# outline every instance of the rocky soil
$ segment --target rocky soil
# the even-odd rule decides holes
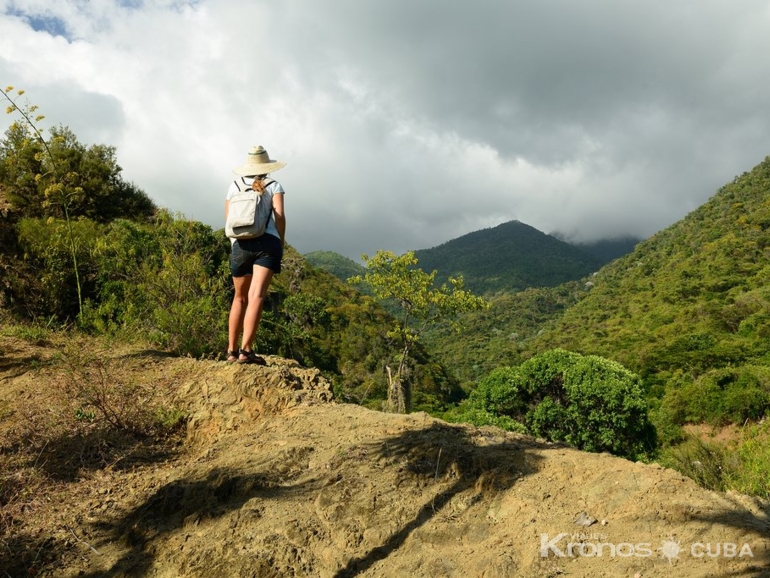
[[[161,445],[137,445],[119,454],[105,442],[101,467],[77,453],[78,435],[42,443],[43,417],[56,412],[58,368],[56,343],[0,339],[0,455],[3,459],[0,546],[0,576],[282,577],[287,576],[543,577],[770,576],[770,505],[747,496],[709,492],[672,470],[601,454],[591,454],[490,428],[448,424],[423,414],[391,415],[332,401],[329,384],[314,370],[270,356],[266,367],[167,357],[152,351],[109,351],[114,362],[105,367],[126,379],[152,384],[188,416],[184,431]]]

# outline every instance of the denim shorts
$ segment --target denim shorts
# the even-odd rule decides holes
[[[253,274],[253,266],[257,265],[271,269],[275,274],[280,273],[283,248],[280,239],[273,235],[267,233],[253,239],[240,239],[234,241],[230,258],[230,269],[233,277],[241,277]]]

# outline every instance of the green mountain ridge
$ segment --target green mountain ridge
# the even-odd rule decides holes
[[[578,279],[598,270],[602,265],[631,251],[640,239],[629,237],[618,239],[605,239],[589,243],[574,245],[518,221],[511,221],[494,227],[472,232],[432,248],[415,250],[419,267],[426,271],[437,270],[437,283],[446,282],[449,277],[463,276],[466,287],[478,293],[514,292],[533,287],[553,287],[565,282]],[[319,250],[304,254],[309,263],[332,274],[343,281],[352,276],[362,274],[365,270],[364,266],[335,252]]]
[[[673,225],[638,245],[633,252],[612,262],[591,278],[592,288],[527,344],[526,356],[558,347],[614,359],[644,378],[660,426],[707,422],[717,425],[762,418],[770,409],[770,202],[770,157],[723,187],[704,204]]]
[[[770,266],[766,263],[770,248],[770,162],[770,158],[723,187],[708,201],[681,220],[638,245],[633,252],[605,266],[592,279],[593,286],[589,295],[566,311],[564,316],[539,338],[537,350],[568,345],[576,350],[610,356],[631,367],[649,374],[685,369],[696,372],[737,362],[770,360],[770,344],[764,340],[770,333]],[[678,362],[666,358],[666,354],[677,351],[686,355]]]
[[[437,282],[444,282],[450,277],[463,276],[467,288],[479,294],[494,294],[503,291],[517,291],[532,287],[553,286],[582,277],[598,270],[603,263],[600,259],[580,249],[518,221],[510,221],[494,227],[472,232],[432,248],[415,251],[419,266],[427,271],[437,270]]]

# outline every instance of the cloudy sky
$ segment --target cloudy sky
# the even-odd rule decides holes
[[[83,143],[115,145],[125,179],[144,189],[156,203],[218,228],[222,227],[224,196],[235,166],[241,164],[250,145],[261,144],[288,166],[275,174],[287,190],[288,241],[300,251],[333,250],[352,258],[384,248],[396,252],[432,247],[466,233],[516,219],[548,233],[560,233],[577,242],[627,235],[646,237],[675,222],[711,197],[718,188],[770,156],[770,0],[388,0],[0,0],[0,85],[21,88],[46,117],[44,124],[69,126]],[[0,127],[3,131],[14,117],[3,115]]]

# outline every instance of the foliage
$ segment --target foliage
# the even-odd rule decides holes
[[[654,429],[648,418],[647,406],[639,377],[615,362],[596,356],[585,356],[558,349],[543,353],[515,367],[500,367],[481,380],[478,387],[471,395],[463,411],[454,415],[456,419],[480,425],[503,416],[524,427],[528,433],[553,441],[563,441],[582,450],[597,452],[605,451],[632,459],[636,459],[651,453],[655,446]]]
[[[304,258],[312,265],[328,272],[343,281],[351,277],[365,273],[365,267],[346,257],[337,253],[330,251],[314,251],[304,255]]]
[[[725,430],[714,430],[721,433],[718,439],[705,439],[692,434],[686,435],[681,443],[676,444],[662,450],[657,460],[662,465],[673,468],[696,481],[699,485],[715,491],[723,491],[732,490],[766,499],[770,498],[770,481],[767,474],[770,470],[770,420],[764,419],[756,424],[746,424],[739,431],[738,435],[724,434]]]
[[[584,282],[574,281],[554,287],[531,288],[514,293],[501,293],[490,298],[490,308],[461,313],[455,322],[463,327],[462,337],[458,338],[457,333],[449,323],[438,323],[426,330],[423,341],[425,345],[438,360],[457,375],[466,390],[471,391],[480,379],[499,366],[518,365],[528,357],[528,344],[550,323],[559,318],[565,310],[587,295],[589,289]]]
[[[223,313],[228,307],[227,245],[225,240],[206,225],[160,211],[152,226],[121,220],[111,223],[97,250],[99,262],[98,295],[89,306],[88,323],[95,330],[120,329],[141,334],[157,345],[179,354],[198,356],[218,351],[226,327]]]
[[[770,420],[766,419],[758,425],[749,427],[745,432],[738,448],[738,458],[740,462],[740,467],[737,472],[732,472],[729,482],[731,487],[740,492],[761,497],[765,499],[770,499],[770,479],[767,474],[770,470]]]
[[[429,274],[416,266],[418,262],[412,251],[400,256],[387,251],[380,251],[372,257],[362,256],[367,268],[365,276],[351,277],[350,282],[356,284],[364,282],[372,289],[375,299],[382,301],[393,299],[401,306],[400,320],[393,324],[388,336],[396,341],[402,349],[396,359],[398,365],[394,373],[390,366],[386,366],[389,379],[388,410],[403,413],[411,411],[412,393],[411,384],[408,376],[412,349],[427,328],[440,321],[454,322],[460,313],[484,308],[488,305],[485,300],[464,289],[462,278],[450,278],[450,286],[434,287],[435,270]]]
[[[65,240],[69,259],[67,274],[48,268],[49,275],[55,277],[71,275],[77,300],[77,315],[80,320],[83,314],[84,288],[81,279],[81,249],[73,220],[77,216],[106,221],[118,215],[151,214],[155,206],[144,193],[125,183],[119,177],[120,168],[114,161],[114,148],[96,145],[87,150],[67,128],[52,129],[49,141],[45,139],[38,124],[45,116],[36,113],[38,107],[34,105],[19,106],[17,100],[25,92],[18,89],[16,98],[11,96],[12,86],[0,92],[10,104],[7,109],[8,114],[18,113],[23,121],[12,123],[0,145],[0,180],[6,201],[19,210],[22,217],[44,219],[47,224],[57,220],[63,223],[58,235]],[[16,285],[8,283],[4,288],[6,295],[11,294],[11,300],[34,283],[34,278],[18,279]],[[10,255],[10,266],[22,259]],[[72,315],[66,306],[59,314]],[[57,289],[68,286],[63,282],[57,282]],[[18,251],[17,245],[8,242],[9,247]],[[2,269],[10,268],[8,263],[1,262]]]
[[[714,425],[722,425],[760,419],[770,408],[770,366],[745,365],[736,368],[732,367],[719,368],[708,371],[694,379],[680,371],[675,378],[670,379],[660,403],[660,411],[665,412],[669,415],[672,423],[679,425],[690,423],[708,423]]]
[[[117,218],[143,220],[151,218],[157,208],[144,191],[121,179],[122,168],[117,164],[115,147],[98,144],[85,147],[67,127],[52,127],[48,141],[33,128],[23,123],[12,123],[0,144],[0,182],[4,185],[8,201],[26,217],[63,219],[81,217],[104,223]]]
[[[27,280],[26,289],[28,296],[26,301],[27,311],[34,317],[54,317],[62,321],[76,317],[80,312],[79,295],[88,295],[93,287],[95,273],[94,250],[103,233],[102,227],[86,218],[72,220],[69,224],[65,221],[51,217],[47,219],[35,218],[23,218],[17,226],[19,244],[24,247],[23,262],[25,267],[38,273]],[[78,277],[71,261],[73,253],[76,257]],[[79,292],[78,280],[81,284]]]

